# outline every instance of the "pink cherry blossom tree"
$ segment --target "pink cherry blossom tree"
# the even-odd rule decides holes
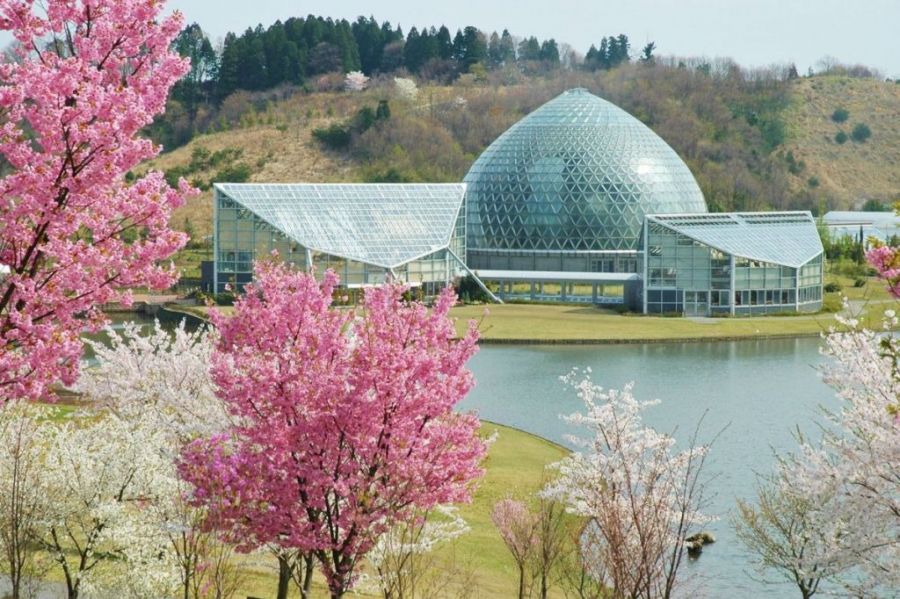
[[[49,385],[58,380],[70,385],[75,379],[82,347],[78,335],[85,326],[99,326],[103,320],[99,305],[114,301],[130,302],[129,287],[167,288],[175,279],[174,270],[157,265],[184,244],[186,238],[168,227],[170,214],[192,190],[183,181],[177,191],[168,186],[159,172],[149,172],[127,185],[123,176],[141,162],[156,155],[158,148],[137,133],[163,111],[168,90],[189,66],[169,48],[181,25],[181,15],[162,16],[163,2],[151,0],[0,0],[0,30],[11,32],[15,39],[13,53],[0,63],[0,151],[7,174],[0,180],[0,271],[6,272],[0,279],[0,400],[46,396]]]
[[[896,298],[900,298],[900,248],[892,247],[884,245],[878,245],[866,253],[866,258],[869,264],[877,270],[879,277],[885,280],[888,286],[889,292]]]
[[[403,301],[403,286],[391,285],[367,290],[360,311],[332,308],[337,276],[329,270],[318,283],[313,276],[266,262],[256,267],[255,280],[235,304],[234,316],[211,315],[221,337],[211,359],[213,382],[237,422],[227,434],[193,442],[183,454],[182,475],[195,486],[194,500],[208,508],[215,525],[229,529],[246,550],[270,543],[312,554],[326,578],[332,597],[341,597],[353,584],[359,561],[391,527],[439,504],[469,501],[486,449],[476,433],[480,424],[475,416],[452,411],[474,383],[465,365],[476,350],[477,332],[473,321],[460,339],[447,312],[456,300],[449,290],[439,296],[430,310],[420,303]]]
[[[516,563],[519,577],[517,599],[524,599],[526,595],[526,567],[537,547],[536,528],[536,519],[523,502],[507,498],[496,503],[493,508],[491,518],[500,535]]]

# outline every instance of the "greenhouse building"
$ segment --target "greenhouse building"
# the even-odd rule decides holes
[[[763,213],[741,213],[653,215],[647,217],[643,230],[644,268],[642,277],[644,282],[643,313],[675,313],[704,316],[718,314],[738,315],[801,311],[817,311],[821,309],[824,265],[822,244],[814,220],[809,212],[767,212]]]
[[[220,293],[229,285],[237,289],[251,281],[253,261],[270,255],[275,250],[284,261],[305,269],[315,268],[319,274],[330,268],[340,275],[342,285],[351,288],[383,283],[389,278],[422,289],[424,294],[431,295],[468,271],[461,257],[465,255],[464,184],[225,184],[214,184],[215,259],[213,271],[213,288]]]

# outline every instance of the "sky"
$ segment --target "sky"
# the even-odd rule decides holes
[[[214,41],[229,31],[240,32],[261,22],[265,27],[277,20],[310,14],[355,20],[358,15],[373,16],[380,22],[387,20],[407,31],[413,26],[446,24],[452,31],[470,24],[488,32],[507,28],[515,37],[534,36],[567,43],[583,54],[592,43],[597,44],[603,36],[624,33],[630,38],[634,55],[649,41],[655,41],[658,55],[729,57],[750,68],[794,61],[802,74],[828,55],[848,64],[860,63],[877,68],[887,77],[900,78],[900,0],[472,0],[454,0],[439,2],[423,0],[306,0],[302,2],[283,0],[169,0],[168,6],[181,11],[188,22],[198,22]]]

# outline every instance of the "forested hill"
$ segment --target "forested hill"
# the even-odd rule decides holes
[[[218,55],[197,26],[188,27],[179,39],[179,51],[193,57],[193,71],[173,92],[165,118],[156,123],[151,134],[171,150],[154,162],[174,179],[181,175],[205,188],[212,180],[301,181],[459,181],[482,150],[515,121],[567,88],[582,86],[629,111],[663,137],[687,161],[713,210],[811,209],[858,207],[868,200],[887,203],[900,197],[900,85],[874,78],[867,69],[831,64],[828,71],[800,78],[792,65],[750,72],[727,60],[657,58],[650,43],[634,58],[626,35],[603,37],[583,57],[555,40],[515,39],[507,33],[486,35],[471,26],[449,39],[447,28],[402,31],[366,18],[351,24],[309,17],[229,36]],[[209,195],[203,195],[178,214],[176,224],[206,234],[209,229]],[[348,69],[369,72],[364,91],[346,91]],[[286,66],[276,77],[278,60]]]

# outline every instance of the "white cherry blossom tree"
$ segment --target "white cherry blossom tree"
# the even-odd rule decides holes
[[[351,71],[345,77],[344,86],[347,91],[354,92],[359,92],[364,90],[367,86],[369,79],[370,78],[360,71]]]
[[[36,483],[42,469],[43,431],[38,422],[38,418],[45,417],[45,410],[34,404],[21,403],[7,405],[0,409],[0,548],[4,572],[8,574],[11,599],[28,596],[28,581],[40,575],[35,549],[35,536],[38,526],[47,506],[47,498]]]
[[[161,439],[157,499],[147,506],[148,516],[154,519],[168,542],[168,550],[178,567],[180,594],[185,599],[201,596],[202,588],[212,585],[220,595],[234,593],[238,574],[225,558],[232,549],[205,526],[206,511],[186,500],[192,488],[178,476],[176,462],[183,446],[198,436],[215,434],[226,428],[231,418],[213,390],[208,371],[213,335],[206,327],[190,332],[183,321],[173,331],[165,330],[158,321],[150,331],[142,333],[140,326],[134,323],[125,323],[120,331],[107,327],[108,343],[90,342],[98,363],[94,368],[85,369],[77,388],[81,393],[126,421],[144,424],[157,430]]]
[[[594,384],[587,373],[580,381],[574,371],[563,380],[574,387],[587,408],[585,414],[576,413],[566,418],[569,423],[587,428],[591,434],[590,438],[569,437],[579,450],[557,463],[559,476],[545,488],[544,494],[564,501],[571,512],[589,520],[592,532],[590,547],[581,546],[582,557],[596,562],[587,566],[588,571],[602,573],[606,585],[616,596],[647,599],[672,596],[685,550],[685,539],[708,519],[701,512],[704,490],[701,472],[709,447],[698,446],[694,439],[686,449],[676,452],[674,438],[643,425],[641,413],[656,402],[640,402],[632,395],[632,384],[621,390],[606,390]]]
[[[167,550],[166,539],[149,506],[160,499],[159,494],[163,486],[159,476],[167,469],[166,456],[161,452],[164,442],[160,430],[142,423],[131,423],[111,414],[92,414],[63,423],[44,423],[48,438],[44,450],[44,462],[37,485],[47,500],[38,535],[39,542],[62,571],[69,599],[76,599],[84,593],[95,594],[114,591],[120,597],[144,597],[170,594],[177,585],[177,572]]]
[[[897,408],[900,395],[900,376],[897,371],[900,348],[896,335],[897,317],[893,311],[887,311],[882,331],[863,330],[855,318],[838,316],[841,331],[833,330],[826,336],[822,352],[828,359],[822,369],[823,380],[833,388],[842,404],[838,410],[827,412],[820,439],[801,438],[797,452],[780,458],[776,475],[761,486],[758,507],[742,503],[736,527],[740,537],[757,557],[760,569],[773,570],[796,584],[803,598],[815,594],[823,581],[843,585],[850,594],[862,596],[888,596],[900,586],[900,490],[900,421]]]

